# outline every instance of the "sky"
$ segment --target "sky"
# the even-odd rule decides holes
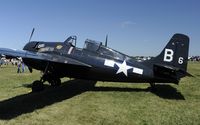
[[[190,38],[190,50],[189,55],[200,55],[200,1],[198,0],[0,0],[0,47],[18,49],[22,49],[24,45],[28,42],[32,29],[35,28],[34,34],[32,38],[33,41],[57,41],[61,42],[71,35],[77,35],[77,46],[82,48],[86,39],[90,39],[104,42],[108,33],[108,46],[111,48],[132,56],[154,56],[158,55],[170,39],[175,33],[180,33],[188,35]]]

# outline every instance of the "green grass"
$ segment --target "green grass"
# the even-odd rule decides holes
[[[0,70],[0,125],[21,125],[25,124],[30,125],[83,125],[92,125],[96,124],[101,125],[116,125],[114,124],[129,125],[142,124],[153,125],[168,124],[166,125],[177,124],[200,124],[200,63],[190,62],[188,66],[188,71],[196,77],[187,77],[183,78],[178,86],[173,84],[167,85],[158,85],[155,92],[151,92],[148,84],[113,83],[111,82],[97,82],[96,84],[93,82],[77,80],[71,80],[67,78],[62,79],[63,82],[61,87],[53,88],[46,83],[45,82],[46,88],[44,91],[37,93],[30,93],[31,89],[30,86],[31,82],[40,78],[40,72],[34,71],[31,75],[28,71],[22,74],[17,74],[16,71],[17,71],[16,67],[10,66],[3,66]]]

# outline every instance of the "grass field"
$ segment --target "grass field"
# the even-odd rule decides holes
[[[31,74],[27,72],[22,74],[16,74],[16,67],[10,66],[3,66],[0,70],[0,125],[75,125],[95,125],[93,124],[102,125],[135,125],[139,124],[152,125],[161,125],[165,124],[169,125],[176,124],[188,124],[186,125],[200,124],[200,63],[190,62],[187,70],[196,77],[189,77],[183,78],[178,86],[173,84],[167,85],[158,85],[155,92],[150,91],[149,85],[147,84],[114,83],[110,82],[97,82],[96,84],[93,82],[69,79],[68,78],[62,79],[63,82],[61,87],[53,88],[45,83],[46,90],[38,93],[31,93],[30,83],[40,78],[40,74],[37,70]]]

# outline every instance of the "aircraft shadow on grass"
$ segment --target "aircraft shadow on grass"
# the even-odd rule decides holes
[[[40,109],[46,106],[51,105],[57,102],[61,102],[62,101],[73,97],[85,92],[90,91],[101,91],[105,92],[109,91],[126,92],[151,92],[156,95],[162,98],[166,99],[170,99],[183,100],[185,99],[183,95],[174,88],[169,85],[157,85],[154,91],[151,90],[150,87],[145,89],[135,88],[127,88],[107,87],[95,87],[96,82],[92,81],[78,80],[71,80],[63,83],[61,87],[53,88],[49,86],[45,86],[46,88],[44,91],[36,93],[30,93],[21,95],[11,98],[7,100],[0,101],[0,119],[5,120],[9,120],[19,116],[26,113],[30,113],[38,109]],[[31,87],[29,86],[24,86],[27,87]]]

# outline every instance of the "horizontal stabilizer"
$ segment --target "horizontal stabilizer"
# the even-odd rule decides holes
[[[177,78],[177,79],[181,78],[185,76],[189,76],[192,77],[194,76],[190,74],[184,70],[183,70],[180,68],[172,66],[165,65],[159,64],[154,64],[153,69],[154,67],[154,75],[162,77]]]

